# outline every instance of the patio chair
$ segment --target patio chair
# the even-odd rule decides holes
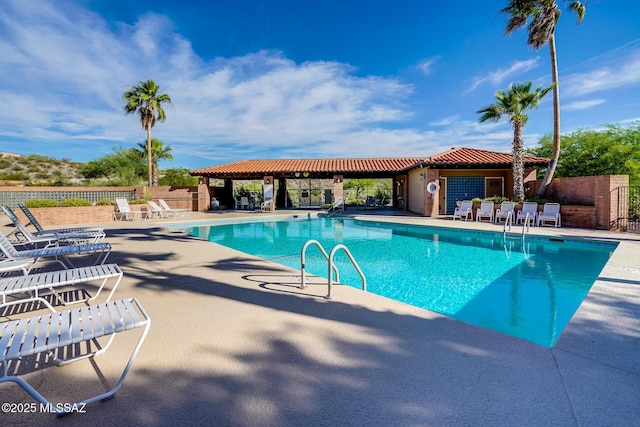
[[[150,216],[153,218],[166,218],[169,216],[168,215],[165,210],[153,201],[148,199],[147,204],[151,207],[151,211]]]
[[[0,323],[0,363],[3,367],[0,376],[0,383],[13,382],[20,386],[42,405],[46,405],[59,417],[76,408],[83,408],[86,404],[110,399],[120,389],[147,334],[150,326],[150,318],[135,297],[100,304],[80,307],[60,312],[53,312]],[[107,351],[117,334],[139,328],[143,329],[115,386],[105,392],[77,403],[67,403],[61,407],[49,401],[31,385],[26,381],[35,378],[38,384],[40,376],[20,377],[25,373],[37,369],[42,369],[52,366],[48,363],[35,363],[26,369],[24,360],[44,353],[48,354],[48,361],[52,361],[59,365],[64,365],[75,361],[100,355]]]
[[[19,249],[25,246],[22,244],[15,245],[0,231],[0,250],[6,259],[13,260],[17,260],[34,259],[30,268],[39,263],[41,258],[45,258],[45,262],[55,262],[61,264],[65,269],[69,267],[74,268],[73,263],[69,260],[69,256],[74,255],[89,255],[98,254],[94,264],[104,264],[111,251],[111,244],[103,242],[75,245],[53,246],[49,247],[32,249],[33,248]],[[51,260],[46,260],[50,258],[54,258]],[[66,263],[61,260],[66,260]]]
[[[503,201],[495,213],[495,223],[501,223],[502,219],[506,223],[509,218],[510,223],[514,222],[515,213],[514,209],[516,203],[508,201]]]
[[[265,200],[265,201],[261,203],[261,211],[263,212],[267,211],[271,211],[272,207],[272,202],[274,202],[270,199],[271,200]]]
[[[15,214],[12,209],[7,206],[1,207],[5,213],[14,224],[17,229],[11,233],[20,243],[29,243],[35,246],[39,244],[52,245],[75,243],[75,244],[92,242],[93,243],[100,241],[105,237],[105,233],[96,231],[92,232],[62,233],[43,233],[39,235],[35,235],[29,231],[19,218]]]
[[[365,209],[375,209],[376,207],[376,200],[375,196],[367,196],[365,203]]]
[[[180,217],[182,217],[186,215],[189,211],[189,209],[183,208],[172,208],[168,205],[164,199],[160,198],[158,200],[159,204],[160,202],[161,207],[163,207],[167,216]]]
[[[250,207],[249,198],[245,196],[242,196],[240,199],[240,205],[242,210],[251,208]]]
[[[545,203],[543,206],[543,211],[538,214],[537,225],[542,226],[548,223],[553,223],[555,228],[561,227],[560,203]]]
[[[114,220],[135,220],[137,216],[141,219],[148,218],[147,212],[132,210],[129,205],[127,200],[123,198],[116,198],[116,200],[118,211],[113,213]]]
[[[516,221],[517,226],[521,221],[523,225],[525,225],[525,221],[528,213],[529,217],[529,225],[536,225],[538,206],[537,202],[524,202],[521,210],[517,212]]]
[[[102,264],[102,265],[82,267],[77,268],[16,275],[4,272],[0,278],[0,295],[2,299],[2,305],[8,305],[7,296],[18,297],[25,294],[27,298],[18,298],[14,300],[16,305],[34,301],[40,301],[52,311],[56,311],[48,300],[40,295],[40,291],[45,290],[51,291],[57,302],[64,306],[76,303],[92,301],[96,299],[110,278],[116,278],[106,301],[110,300],[122,278],[123,273],[117,264]],[[74,299],[70,301],[58,292],[58,288],[101,280],[102,282],[92,296],[80,299]],[[22,267],[17,264],[14,270],[18,270]]]
[[[472,211],[473,204],[472,200],[465,200],[461,202],[460,206],[454,209],[453,220],[457,218],[461,220],[464,219],[465,221],[469,220],[473,220],[473,216]]]
[[[234,208],[235,210],[239,210],[240,208],[240,201],[237,197],[233,196],[234,204]]]
[[[30,210],[23,204],[18,204],[18,206],[22,211],[28,220],[29,222],[26,226],[32,225],[37,231],[31,233],[35,235],[48,234],[61,234],[65,233],[88,232],[104,232],[104,228],[100,226],[75,227],[55,229],[44,229]]]
[[[494,201],[482,201],[481,206],[477,209],[476,214],[476,222],[479,222],[487,218],[490,223],[494,220]]]

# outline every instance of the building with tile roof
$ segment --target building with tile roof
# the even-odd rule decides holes
[[[455,147],[450,150],[430,157],[378,158],[284,159],[245,160],[190,171],[190,175],[200,177],[200,181],[207,184],[213,179],[223,180],[224,184],[220,187],[212,187],[211,194],[225,206],[238,207],[238,188],[234,187],[234,181],[256,180],[271,191],[275,200],[274,208],[303,207],[322,207],[339,197],[345,197],[344,189],[353,187],[343,185],[345,180],[380,179],[390,180],[384,192],[387,205],[430,216],[452,213],[458,200],[479,197],[502,196],[510,198],[513,194],[512,163],[512,154],[471,148]],[[547,167],[549,159],[524,155],[525,183],[535,179],[534,167]],[[363,202],[362,194],[357,196],[356,204]],[[380,189],[375,197],[380,200]],[[306,197],[310,201],[303,206]],[[297,200],[291,202],[292,194]],[[368,200],[374,196],[366,194]],[[315,205],[311,200],[315,194]],[[258,200],[262,194],[255,194]]]

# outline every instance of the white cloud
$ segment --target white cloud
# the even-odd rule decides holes
[[[433,65],[440,59],[440,55],[435,57],[426,59],[420,62],[416,67],[419,70],[424,74],[427,75],[431,74],[433,70],[432,69]]]
[[[612,66],[605,66],[583,73],[575,73],[567,76],[562,82],[565,93],[569,96],[580,96],[611,89],[633,86],[640,84],[640,51],[636,50],[627,55],[621,62]]]
[[[607,101],[603,99],[593,99],[591,100],[575,101],[562,106],[562,109],[567,111],[578,110],[584,110],[602,104]]]
[[[484,83],[488,83],[494,86],[498,86],[499,85],[512,76],[522,74],[538,66],[539,57],[524,61],[514,61],[511,66],[505,69],[501,69],[479,76],[473,77],[471,86],[465,93],[471,92]]]

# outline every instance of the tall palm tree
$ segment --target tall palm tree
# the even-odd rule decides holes
[[[541,100],[548,92],[552,90],[553,86],[545,88],[540,87],[531,92],[532,82],[527,82],[514,85],[510,85],[507,91],[497,91],[495,94],[496,102],[477,111],[480,115],[479,122],[491,121],[495,123],[506,115],[512,124],[514,132],[513,145],[513,184],[514,200],[521,203],[524,199],[524,188],[523,177],[524,173],[523,152],[524,149],[522,135],[524,126],[528,120],[528,115],[524,113],[528,110],[537,108]]]
[[[124,107],[125,115],[133,114],[137,112],[139,115],[142,128],[147,131],[147,139],[148,181],[150,186],[153,186],[152,172],[151,135],[151,129],[157,121],[162,122],[166,121],[166,115],[162,104],[172,104],[169,95],[161,92],[160,87],[151,79],[144,82],[140,81],[138,85],[130,87],[123,95],[123,100],[127,101]]]
[[[158,160],[168,160],[173,161],[174,159],[171,153],[172,148],[164,145],[165,144],[156,138],[151,138],[152,176],[151,186],[157,186],[159,177],[158,170]],[[140,157],[147,159],[148,154],[146,142],[137,143],[141,150],[136,150]]]
[[[547,43],[549,44],[553,89],[553,113],[554,117],[553,134],[553,147],[551,161],[536,195],[539,199],[544,196],[547,188],[552,179],[556,169],[560,153],[561,140],[560,131],[560,111],[558,71],[555,38],[555,29],[561,13],[556,0],[509,0],[508,6],[501,10],[501,13],[508,15],[509,19],[505,31],[505,35],[509,35],[517,29],[522,28],[528,23],[528,44],[538,50]],[[580,24],[586,12],[585,2],[573,1],[568,4],[568,9],[576,14]]]

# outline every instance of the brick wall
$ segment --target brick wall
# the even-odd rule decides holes
[[[619,187],[628,185],[628,175],[607,175],[601,176],[562,178],[554,178],[547,189],[546,199],[594,205],[594,226],[585,228],[610,229],[613,225],[617,216],[617,202],[611,199],[615,198],[614,190]],[[530,197],[535,194],[540,185],[541,180],[530,183]],[[572,214],[583,216],[582,221],[586,222],[589,214],[576,212]],[[572,213],[567,212],[567,226],[570,226]],[[563,215],[563,226],[565,223],[565,215]]]

